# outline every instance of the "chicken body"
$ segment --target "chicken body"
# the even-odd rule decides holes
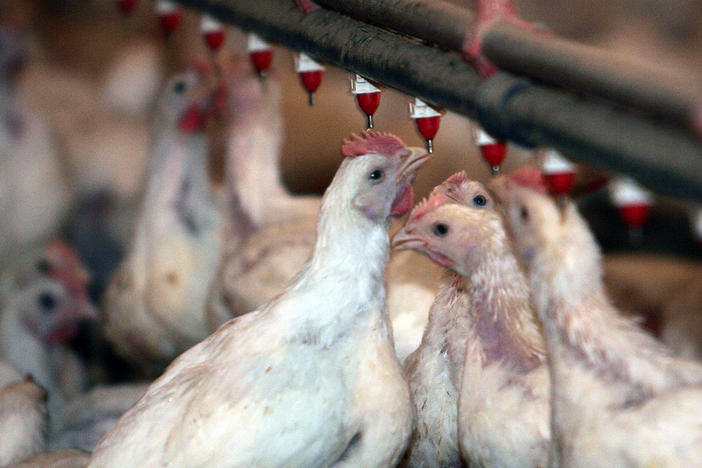
[[[460,196],[446,196],[448,186],[453,186],[458,174],[439,186],[426,201],[416,207],[403,230],[394,238],[393,245],[421,250],[438,262],[456,271],[461,276],[448,279],[453,285],[453,294],[437,298],[424,339],[417,353],[421,356],[424,347],[431,349],[431,334],[442,345],[425,354],[425,367],[429,367],[438,354],[444,354],[442,365],[454,375],[452,389],[458,389],[450,411],[457,426],[425,437],[439,441],[459,437],[453,448],[457,455],[458,449],[471,466],[506,466],[539,467],[547,464],[550,442],[549,419],[549,383],[543,339],[530,304],[526,280],[513,254],[500,217],[488,192],[480,183],[467,181],[457,189],[465,194],[465,204]],[[428,419],[441,422],[445,417],[429,404],[424,404],[414,392],[419,420]],[[446,460],[432,459],[428,444],[420,439],[424,461],[410,466],[444,466]],[[413,390],[435,386],[434,395],[443,395],[441,383],[416,374],[409,379],[421,382]],[[435,326],[440,321],[451,324],[442,328]],[[415,428],[421,434],[423,428],[419,425]]]
[[[303,467],[348,466],[391,466],[400,458],[411,432],[412,413],[408,389],[395,356],[385,308],[384,274],[388,253],[387,217],[408,210],[409,183],[426,154],[423,150],[406,148],[396,137],[381,134],[352,139],[343,146],[346,157],[323,198],[314,255],[284,293],[260,309],[227,322],[215,333],[179,357],[153,385],[136,405],[125,414],[94,451],[90,467],[163,466],[181,467],[297,466]]]
[[[607,300],[602,281],[599,250],[592,235],[573,204],[569,202],[561,213],[553,201],[539,191],[508,183],[498,191],[512,236],[528,267],[531,293],[542,322],[548,351],[553,387],[552,402],[553,466],[613,466],[632,467],[655,466],[702,466],[702,439],[699,428],[702,419],[696,410],[702,402],[702,366],[672,356],[671,352],[640,329],[630,320],[622,318]]]
[[[15,251],[54,234],[67,210],[71,194],[64,168],[57,152],[55,140],[49,128],[32,107],[28,105],[10,75],[16,61],[22,59],[23,52],[12,46],[23,39],[14,31],[9,31],[7,25],[0,25],[0,40],[4,44],[0,55],[0,140],[0,259]]]
[[[110,282],[104,300],[106,318],[105,333],[119,354],[141,366],[161,368],[183,351],[207,336],[208,332],[205,322],[205,305],[208,290],[215,273],[221,250],[221,210],[207,178],[207,141],[203,128],[209,92],[200,77],[189,71],[170,80],[163,91],[156,117],[154,137],[145,190],[131,245],[127,255]]]
[[[291,196],[280,180],[279,160],[283,138],[283,128],[280,93],[277,82],[269,77],[264,88],[247,63],[232,62],[229,72],[228,105],[231,114],[227,130],[227,183],[229,190],[230,223],[226,244],[226,254],[209,298],[208,309],[208,323],[212,331],[231,318],[254,310],[279,294],[312,254],[315,244],[315,228],[320,200],[317,196]],[[392,253],[387,275],[388,283],[388,303],[398,357],[403,358],[418,346],[436,290],[440,273],[439,269],[429,261],[411,252]]]
[[[458,443],[458,402],[465,348],[466,320],[465,313],[470,307],[470,297],[463,288],[463,278],[452,271],[444,276],[434,303],[429,312],[429,319],[420,346],[404,361],[404,367],[415,409],[415,421],[413,433],[403,465],[410,467],[458,467],[462,466]]]
[[[48,425],[48,415],[46,407],[46,392],[34,383],[30,381],[23,382],[18,372],[12,367],[0,361],[0,435],[0,467],[10,466],[21,460],[44,450]]]

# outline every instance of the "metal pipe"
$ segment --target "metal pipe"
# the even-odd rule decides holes
[[[569,89],[580,94],[593,94],[619,103],[636,107],[675,123],[681,123],[692,128],[695,124],[697,110],[701,104],[702,90],[691,78],[678,75],[670,70],[665,71],[628,60],[596,48],[575,43],[550,35],[535,34],[506,23],[498,23],[485,34],[483,41],[483,53],[500,69],[529,77],[551,85]]]
[[[626,105],[636,107],[675,123],[681,123],[697,132],[702,132],[702,84],[689,77],[678,76],[670,70],[661,70],[653,66],[631,61],[597,48],[583,45],[551,35],[541,35],[526,31],[505,22],[497,22],[485,32],[483,39],[483,51],[486,57],[501,69],[532,78],[547,84],[571,90],[577,93],[592,94]],[[443,49],[461,51],[464,41],[473,26],[474,16],[470,11],[441,0],[316,0],[320,5],[368,23],[417,38],[428,44],[434,44]]]
[[[702,165],[702,145],[698,140],[679,130],[619,109],[606,102],[554,91],[501,71],[487,80],[480,89],[476,101],[479,118],[487,131],[498,137],[507,138],[525,146],[549,146],[559,150],[569,157],[591,164],[598,168],[628,174],[655,191],[676,197],[702,201],[702,174],[696,173]]]
[[[367,23],[404,34],[422,40],[427,44],[434,45],[445,50],[451,50],[460,51],[464,40],[473,24],[474,16],[471,11],[453,4],[440,0],[315,0],[319,5]]]
[[[652,121],[638,114],[597,99],[570,95],[503,73],[482,81],[473,69],[454,52],[444,52],[328,10],[320,9],[306,16],[298,11],[291,0],[178,0],[184,4],[206,10],[223,21],[257,33],[266,39],[309,54],[314,57],[472,118],[478,118],[486,129],[496,136],[527,146],[552,146],[568,156],[603,169],[630,174],[652,189],[661,193],[702,202],[702,144],[683,131]]]

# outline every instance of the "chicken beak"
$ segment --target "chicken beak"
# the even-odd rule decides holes
[[[429,159],[430,155],[424,148],[414,147],[408,148],[410,152],[400,168],[399,173],[401,179],[405,179],[410,177],[415,174],[418,169]]]
[[[410,230],[408,231],[405,227],[396,233],[392,240],[391,248],[395,250],[405,250],[414,249],[416,250],[425,247],[425,243],[424,240]]]

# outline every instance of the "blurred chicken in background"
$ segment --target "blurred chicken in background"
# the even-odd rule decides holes
[[[146,363],[160,370],[179,354],[208,335],[205,319],[205,301],[219,261],[222,242],[222,205],[208,177],[208,140],[205,129],[212,107],[211,99],[214,88],[210,69],[198,67],[176,75],[165,84],[153,123],[153,139],[143,196],[140,202],[140,209],[127,255],[110,282],[104,300],[105,334],[118,353],[140,367]]]
[[[83,391],[87,382],[83,362],[69,346],[69,341],[77,335],[80,320],[96,320],[96,313],[87,295],[88,274],[78,259],[74,250],[61,241],[52,241],[33,250],[19,253],[15,258],[6,264],[0,277],[0,358],[17,368],[21,373],[29,373],[49,394],[49,407],[52,412],[61,407],[66,399]]]

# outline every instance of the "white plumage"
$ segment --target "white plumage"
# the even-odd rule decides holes
[[[353,139],[345,146],[347,155],[361,154],[344,160],[323,200],[314,254],[303,270],[281,295],[255,312],[231,320],[203,342],[181,355],[149,389],[144,397],[126,413],[94,451],[90,467],[162,466],[184,467],[305,466],[387,466],[396,463],[405,448],[411,428],[412,413],[408,390],[395,356],[385,308],[384,274],[388,254],[387,215],[408,208],[408,188],[417,167],[426,159],[424,150],[408,149],[395,137],[382,134]],[[392,149],[392,154],[380,154],[382,147]]]
[[[167,364],[180,353],[207,336],[208,332],[205,321],[205,306],[207,294],[218,264],[221,250],[222,212],[207,176],[208,160],[207,139],[203,131],[212,88],[205,78],[191,71],[176,76],[167,83],[161,97],[154,125],[154,137],[145,190],[128,253],[110,282],[104,299],[105,333],[119,354],[139,364],[159,368]]]
[[[48,415],[46,407],[46,393],[41,387],[30,381],[23,381],[18,372],[12,367],[0,360],[0,467],[9,466],[34,454],[39,453],[44,450],[48,425]]]
[[[614,466],[631,467],[654,466],[702,466],[702,418],[698,410],[702,401],[702,367],[694,363],[673,357],[670,351],[636,326],[632,321],[621,317],[607,300],[602,282],[599,250],[589,230],[573,204],[569,203],[560,211],[554,202],[536,190],[509,183],[501,196],[505,202],[508,224],[519,250],[532,252],[528,259],[532,297],[542,322],[548,350],[553,384],[552,417],[554,441],[553,466]]]

